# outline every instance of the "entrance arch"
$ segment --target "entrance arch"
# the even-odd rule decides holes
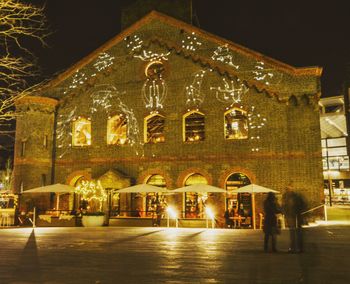
[[[207,198],[207,194],[203,193],[191,192],[188,192],[184,193],[184,206],[185,218],[202,218],[205,209],[204,207],[204,203]],[[195,184],[208,184],[208,180],[202,175],[198,173],[193,173],[188,176],[185,180],[184,184],[186,185],[184,186],[189,186]]]
[[[163,205],[165,202],[165,196],[160,193],[147,193],[145,197],[144,203],[144,207],[146,212],[146,216],[151,216],[155,214],[157,209],[158,204],[159,205]],[[166,187],[166,181],[164,177],[162,175],[158,174],[154,174],[150,176],[149,176],[145,182],[147,184],[164,188]]]
[[[248,193],[242,193],[236,194],[228,192],[226,200],[226,209],[231,210],[237,214],[241,216],[247,217],[251,217],[252,212],[251,195]],[[238,172],[229,175],[226,180],[225,185],[225,190],[229,191],[251,184],[249,177],[242,173]]]

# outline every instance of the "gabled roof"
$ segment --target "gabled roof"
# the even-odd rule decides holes
[[[293,76],[311,76],[320,77],[322,73],[322,68],[318,67],[309,67],[297,68],[276,60],[237,44],[202,30],[196,27],[155,11],[154,10],[131,26],[123,31],[100,47],[59,75],[48,83],[44,89],[56,86],[72,75],[77,70],[82,68],[97,58],[99,54],[106,51],[122,41],[128,36],[133,33],[146,24],[154,20],[158,20],[176,28],[181,29],[188,33],[195,32],[198,36],[202,38],[220,45],[227,45],[229,49],[238,53],[256,60],[263,61],[277,69]],[[207,65],[223,74],[227,73],[238,77],[238,73],[231,69],[234,68],[226,68],[216,62],[210,58],[202,58],[188,51],[183,50],[180,46],[175,46],[171,43],[165,42],[161,39],[155,37],[148,42],[155,42],[170,49],[175,49],[177,53],[184,53],[185,56],[190,57],[195,61],[200,61],[202,64]],[[275,95],[279,98],[275,93],[276,91],[259,82],[252,79],[247,82],[248,86],[254,86],[260,91],[265,91],[272,95]]]

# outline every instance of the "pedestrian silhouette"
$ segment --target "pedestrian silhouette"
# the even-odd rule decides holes
[[[304,248],[303,243],[303,231],[302,233],[303,217],[302,212],[305,210],[306,206],[304,199],[301,194],[297,193],[293,191],[291,186],[288,186],[285,191],[282,198],[283,206],[283,210],[285,215],[287,226],[289,227],[290,239],[290,245],[288,251],[290,253],[299,253],[303,252]]]
[[[269,192],[264,202],[264,225],[263,229],[264,233],[264,251],[268,253],[268,247],[269,239],[271,238],[272,247],[272,252],[277,252],[276,243],[277,235],[279,232],[276,213],[277,214],[280,212],[275,195],[273,192]]]

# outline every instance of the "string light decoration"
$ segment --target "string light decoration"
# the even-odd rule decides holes
[[[102,210],[102,208],[103,202],[107,200],[107,194],[105,190],[102,186],[100,181],[99,180],[95,181],[90,181],[82,180],[80,184],[75,188],[75,193],[79,195],[80,195],[81,200],[88,201],[89,205],[88,211],[93,212],[103,211]]]
[[[114,62],[115,57],[105,52],[101,53],[100,53],[96,61],[93,65],[98,72],[102,71],[111,66],[115,63]],[[93,76],[94,76],[94,74],[90,75]]]
[[[163,78],[163,74],[165,70],[164,66],[162,61],[153,61],[148,64],[145,69],[146,80],[143,86],[141,91],[143,100],[145,104],[145,107],[151,111],[157,111],[163,108],[164,101],[166,97],[167,93],[167,85]]]
[[[133,53],[138,52],[142,49],[143,45],[143,42],[138,35],[131,35],[133,36],[129,36],[125,38],[124,39],[124,40],[126,43],[127,48]]]
[[[77,70],[74,75],[73,75],[71,84],[67,87],[70,89],[74,89],[80,86],[81,85],[83,85],[88,78],[84,72],[79,72],[79,70]]]
[[[182,40],[182,48],[191,51],[196,51],[202,44],[198,39],[195,33],[195,32],[190,33],[192,34],[186,35],[185,34],[185,39]]]
[[[133,109],[129,108],[120,98],[121,95],[125,94],[125,92],[122,93],[117,90],[115,86],[109,85],[98,85],[91,94],[92,102],[91,112],[93,113],[98,111],[103,112],[103,111],[107,114],[108,118],[111,118],[111,114],[113,110],[113,112],[125,117],[127,122],[127,139],[128,145],[134,146],[138,145],[140,146],[142,145],[140,137],[140,133],[138,124]],[[136,149],[136,154],[140,153],[140,149]]]
[[[205,76],[206,72],[205,70],[201,70],[193,74],[193,79],[191,84],[185,87],[186,99],[186,105],[191,108],[199,108],[199,106],[203,103],[205,96],[201,91],[201,88],[204,76]]]
[[[57,120],[56,137],[56,142],[57,148],[62,149],[63,152],[59,155],[60,160],[71,148],[72,144],[71,145],[72,139],[72,130],[71,123],[76,116],[76,112],[77,108],[76,105],[69,113],[65,114],[61,114],[59,115]]]
[[[167,86],[164,80],[160,77],[158,80],[147,78],[142,88],[142,97],[146,108],[152,111],[155,111],[163,108],[164,101],[166,97],[167,93]]]
[[[239,65],[234,64],[233,61],[233,56],[229,49],[227,44],[225,44],[225,45],[217,47],[217,48],[211,58],[212,58],[212,60],[218,61],[228,65],[236,69],[237,70],[239,69]]]
[[[231,105],[240,103],[242,99],[242,96],[248,92],[249,88],[238,79],[236,80],[231,80],[229,83],[224,77],[223,80],[223,87],[219,86],[220,87],[210,87],[210,90],[215,90],[216,94],[216,98],[221,102],[226,103],[232,104]]]
[[[282,74],[277,74],[273,72],[273,69],[267,69],[264,62],[260,61],[257,61],[252,72],[253,74],[253,78],[258,81],[259,81],[268,86],[277,84],[281,81],[282,77]]]
[[[260,141],[260,134],[259,134],[261,129],[266,126],[267,119],[258,113],[256,111],[255,107],[253,106],[252,105],[248,114],[248,123],[250,135],[250,139],[256,141],[256,147],[251,149],[252,152],[256,152],[260,151],[260,147],[258,145]]]
[[[162,53],[158,53],[151,51],[153,50],[148,50],[144,47],[143,42],[138,35],[132,35],[134,36],[129,36],[124,39],[126,42],[126,46],[129,51],[134,56],[132,57],[140,59],[143,61],[149,62],[162,60],[167,61],[168,57],[171,53],[172,52]]]
[[[109,115],[112,107],[112,100],[114,96],[115,97],[119,95],[119,93],[116,89],[116,88],[110,85],[97,85],[90,93],[90,97],[92,101],[92,104],[90,109],[91,113],[94,113],[98,111],[103,111]]]
[[[148,50],[141,50],[143,51],[139,54],[134,54],[134,57],[137,58],[141,59],[143,61],[153,61],[162,60],[167,61],[169,56],[171,52],[163,53],[158,54]]]

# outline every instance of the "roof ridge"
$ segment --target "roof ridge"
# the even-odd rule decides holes
[[[179,28],[182,28],[186,31],[197,32],[199,36],[203,37],[210,41],[215,41],[220,45],[228,44],[230,48],[245,55],[263,60],[268,63],[276,66],[283,71],[295,76],[306,75],[320,76],[322,73],[322,67],[301,67],[297,68],[264,55],[220,37],[212,34],[201,29],[156,11],[151,11],[151,12],[129,27],[122,31],[117,35],[70,67],[65,71],[50,81],[47,85],[42,88],[42,90],[56,86],[73,74],[76,70],[80,69],[90,63],[101,53],[107,50],[123,40],[127,36],[145,24],[155,19],[159,19]],[[201,56],[191,54],[191,58],[200,57]],[[227,73],[235,73],[233,69]],[[266,85],[263,89],[267,91]],[[258,83],[253,85],[260,85]]]

